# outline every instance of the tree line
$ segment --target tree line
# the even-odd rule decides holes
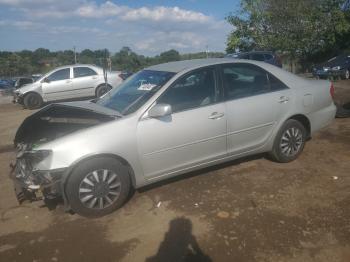
[[[229,15],[226,19],[233,27],[233,29],[227,40],[227,52],[258,50],[269,50],[285,54],[294,59],[298,59],[305,68],[313,64],[318,63],[344,52],[350,52],[350,0],[287,0],[283,1],[279,0],[241,0],[240,9],[236,12]]]
[[[119,51],[113,54],[112,54],[107,50],[94,50],[86,49],[80,52],[74,53],[74,50],[54,51],[50,51],[49,49],[39,48],[34,51],[26,50],[15,52],[0,51],[0,76],[5,77],[21,76],[41,73],[45,73],[53,68],[64,65],[74,64],[76,59],[77,63],[88,64],[93,64],[101,66],[105,63],[105,58],[110,59],[112,69],[115,70],[135,72],[145,67],[156,64],[180,60],[210,57],[223,57],[225,53],[215,52],[206,53],[205,52],[182,54],[175,50],[169,50],[153,57],[150,57],[137,54],[128,47],[124,47]]]

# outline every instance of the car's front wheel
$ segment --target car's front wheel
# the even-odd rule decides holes
[[[23,101],[24,106],[29,109],[37,109],[41,107],[43,103],[42,97],[39,94],[35,93],[29,93],[25,95]]]
[[[283,163],[290,162],[296,159],[300,155],[303,150],[305,144],[306,138],[306,130],[304,126],[299,121],[292,119],[288,119],[283,125],[277,134],[274,143],[272,151],[270,153],[271,156],[275,161]]]
[[[123,205],[129,194],[131,185],[127,167],[115,159],[107,157],[98,157],[85,161],[74,169],[70,175],[66,183],[66,195],[69,203],[73,211],[78,214],[87,217],[98,217],[103,216],[112,212]]]

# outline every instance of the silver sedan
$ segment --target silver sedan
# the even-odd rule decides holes
[[[17,89],[14,93],[14,102],[22,104],[27,108],[32,109],[40,108],[44,102],[48,102],[62,100],[66,100],[89,97],[99,97],[120,84],[123,80],[120,75],[121,72],[106,72],[107,86],[105,80],[105,75],[103,69],[97,66],[82,64],[77,64],[59,67],[49,72],[34,82]]]
[[[17,195],[20,201],[29,196],[34,199],[40,189],[46,199],[63,197],[66,207],[83,216],[102,216],[122,206],[132,188],[137,188],[187,172],[249,155],[267,152],[275,161],[283,163],[295,160],[302,152],[306,141],[311,137],[314,132],[326,126],[335,118],[335,108],[332,97],[334,92],[333,85],[329,81],[303,79],[272,65],[255,61],[224,59],[206,59],[174,62],[154,66],[144,69],[122,83],[120,87],[93,101],[55,104],[49,105],[26,119],[18,130],[14,141],[19,150],[16,164],[12,176],[15,181]]]

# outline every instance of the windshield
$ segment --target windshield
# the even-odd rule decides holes
[[[113,90],[95,102],[98,104],[120,112],[123,116],[134,112],[138,109],[152,97],[171,77],[175,75],[175,73],[169,72],[146,70],[142,70],[129,78],[125,81],[117,88]]]

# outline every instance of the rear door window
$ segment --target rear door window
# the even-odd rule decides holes
[[[267,72],[263,70],[256,66],[248,64],[230,64],[222,66],[223,80],[224,86],[226,93],[226,97],[228,100],[235,99],[257,95],[263,93],[269,92],[270,89]]]
[[[74,78],[77,78],[96,75],[98,74],[92,69],[88,67],[74,67],[73,72],[74,70]]]

